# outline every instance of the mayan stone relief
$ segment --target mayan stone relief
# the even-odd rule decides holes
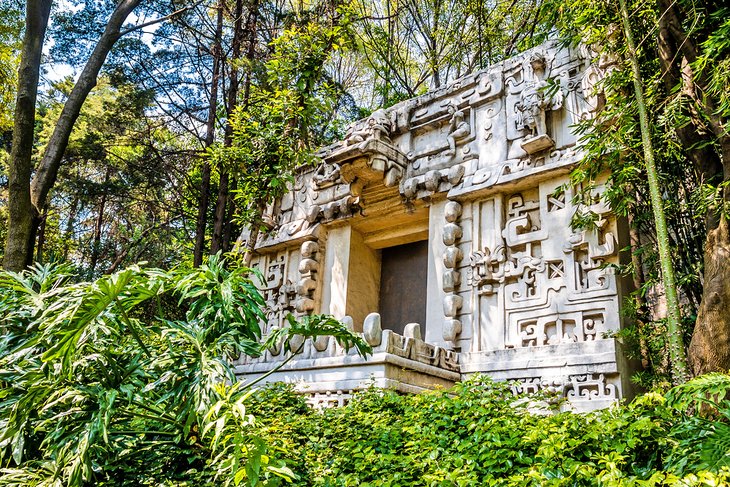
[[[616,61],[600,57],[594,63],[590,45],[572,50],[548,43],[433,92],[375,112],[351,126],[343,140],[318,151],[319,165],[301,172],[286,195],[266,209],[270,230],[258,236],[254,262],[267,280],[261,289],[267,303],[267,330],[281,325],[287,314],[327,313],[344,320],[383,352],[371,365],[360,363],[326,339],[306,345],[301,356],[290,362],[286,378],[319,385],[310,391],[313,403],[341,402],[366,382],[362,374],[368,370],[399,390],[410,392],[479,372],[514,382],[515,392],[550,390],[567,399],[575,410],[595,409],[630,394],[628,378],[631,368],[614,336],[623,325],[620,301],[625,288],[614,267],[622,261],[625,228],[601,201],[602,179],[586,192],[570,185],[569,172],[581,158],[580,144],[571,126],[590,115],[601,104],[601,81]],[[428,247],[425,323],[379,323],[381,256],[384,249],[426,240]],[[283,359],[275,349],[264,357],[239,364],[239,375],[255,374]],[[590,215],[594,224],[582,229],[572,227],[575,214]],[[395,360],[412,375],[398,375],[386,365]]]
[[[473,335],[469,345],[471,351],[550,345],[562,343],[591,341],[619,328],[618,298],[614,270],[603,265],[614,261],[617,253],[615,223],[607,215],[607,209],[599,204],[589,207],[599,217],[594,228],[580,231],[571,230],[570,219],[577,209],[571,204],[572,192],[561,187],[562,180],[546,180],[534,188],[491,198],[474,205],[477,234],[466,271],[473,289],[474,317],[484,318],[484,325],[475,319],[472,325]]]

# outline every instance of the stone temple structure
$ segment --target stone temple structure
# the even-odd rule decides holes
[[[569,408],[580,411],[600,408],[630,394],[630,367],[614,334],[622,327],[621,303],[626,286],[612,266],[625,258],[620,252],[627,241],[626,230],[600,201],[601,181],[578,206],[568,176],[582,155],[572,125],[590,115],[600,102],[600,78],[610,67],[610,59],[591,64],[590,55],[549,43],[461,79],[444,88],[376,112],[352,126],[344,140],[319,151],[320,166],[299,174],[291,190],[266,211],[271,230],[259,236],[253,263],[267,278],[262,290],[268,304],[267,330],[281,325],[286,314],[325,313],[344,321],[373,345],[374,353],[367,361],[340,348],[330,337],[304,343],[302,352],[267,379],[292,381],[316,405],[342,404],[356,391],[372,384],[407,392],[450,385],[476,372],[515,382],[516,392],[547,388],[565,396]],[[258,359],[242,358],[237,364],[237,374],[245,380],[260,376],[287,359],[280,350],[271,350]],[[597,224],[589,229],[573,229],[570,222],[575,212],[593,212]]]

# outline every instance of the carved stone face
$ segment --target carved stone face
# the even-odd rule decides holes
[[[390,120],[386,112],[382,109],[378,109],[372,113],[369,119],[370,124],[373,125],[377,124],[384,127],[389,128],[390,124]]]
[[[546,61],[544,56],[540,53],[535,53],[530,57],[529,62],[532,68],[534,73],[537,75],[544,73],[546,66]]]

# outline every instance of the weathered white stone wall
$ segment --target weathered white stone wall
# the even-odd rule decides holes
[[[347,296],[346,315],[351,316],[355,323],[363,322],[368,314],[378,309],[380,281],[381,262],[379,253],[365,243],[361,234],[353,229],[350,240],[349,281]]]
[[[446,247],[443,241],[443,223],[446,200],[442,200],[433,203],[429,208],[429,249],[428,272],[427,301],[425,340],[430,343],[443,344],[443,327],[444,321],[443,306],[445,294],[441,285],[445,269],[442,261]]]
[[[304,313],[316,311],[340,317],[351,316],[358,327],[369,313],[377,311],[380,274],[379,249],[428,238],[428,280],[425,342],[459,353],[461,373],[486,372],[498,378],[519,380],[526,388],[547,387],[561,391],[579,409],[599,408],[628,392],[628,367],[613,334],[622,327],[621,304],[622,286],[611,266],[619,263],[625,232],[600,199],[602,181],[597,181],[588,200],[576,205],[568,175],[582,155],[572,125],[591,114],[601,96],[595,89],[607,67],[597,68],[578,52],[549,43],[428,94],[376,112],[351,127],[345,140],[319,151],[321,163],[316,169],[300,174],[290,193],[270,208],[271,230],[257,241],[258,264],[268,279],[263,291],[270,306],[269,326],[274,326],[287,312]],[[589,229],[573,229],[570,222],[575,212],[592,212],[597,224]]]
[[[320,284],[323,287],[321,313],[333,315],[337,319],[343,318],[346,314],[346,302],[349,279],[350,241],[352,229],[348,226],[331,229],[327,234],[323,265],[323,278]]]

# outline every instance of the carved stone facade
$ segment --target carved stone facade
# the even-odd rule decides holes
[[[306,344],[302,353],[269,379],[298,381],[314,405],[339,404],[370,382],[408,392],[437,385],[446,386],[477,371],[515,382],[515,392],[546,389],[560,393],[575,410],[596,409],[630,394],[630,367],[614,334],[622,328],[621,298],[627,289],[614,270],[626,241],[625,228],[601,201],[602,181],[598,181],[580,204],[567,175],[582,156],[573,125],[591,114],[600,103],[600,80],[611,68],[611,59],[591,65],[590,49],[571,50],[549,43],[462,79],[442,89],[377,112],[350,128],[345,139],[318,152],[319,166],[299,174],[290,191],[269,209],[271,230],[258,238],[254,263],[267,277],[262,290],[268,304],[267,329],[280,325],[286,314],[326,313],[349,322],[377,350],[369,362],[345,352],[328,339]],[[380,257],[383,249],[428,240],[427,274],[425,323],[379,323]],[[237,370],[243,378],[268,371],[284,358],[273,349],[262,358],[240,362]],[[590,214],[596,224],[577,231],[570,225],[575,214]],[[405,330],[402,337],[388,328]]]

